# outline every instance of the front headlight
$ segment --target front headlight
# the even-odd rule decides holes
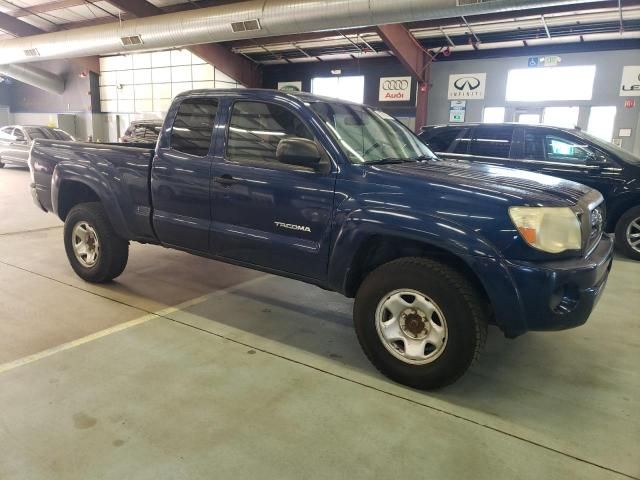
[[[509,214],[512,221],[525,241],[533,247],[549,253],[559,253],[569,250],[579,250],[581,246],[581,229],[580,222],[575,212],[567,207],[509,207]]]

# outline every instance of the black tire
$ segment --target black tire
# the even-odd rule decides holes
[[[127,241],[119,237],[111,224],[103,207],[100,203],[93,202],[80,204],[73,207],[65,219],[64,236],[65,250],[70,263],[76,274],[86,281],[93,283],[106,283],[119,276],[124,270],[127,265],[129,245]],[[82,264],[74,252],[73,239],[73,229],[80,223],[87,223],[95,232],[100,248],[95,264],[89,267]]]
[[[409,257],[395,260],[381,266],[368,275],[359,288],[354,305],[354,323],[359,342],[367,357],[380,372],[395,381],[414,388],[425,390],[439,388],[454,382],[464,374],[483,349],[487,334],[488,312],[487,303],[483,297],[466,277],[447,265],[431,259]],[[448,332],[444,348],[439,355],[429,363],[419,365],[411,364],[399,359],[387,349],[376,328],[376,312],[381,301],[391,293],[400,289],[410,289],[425,295],[437,305],[444,316]]]
[[[640,206],[636,206],[626,211],[617,222],[615,230],[615,244],[618,250],[626,256],[635,260],[640,260],[640,244],[635,247],[639,250],[635,250],[629,242],[629,238],[627,238],[627,233],[630,226],[633,230],[633,235],[636,232],[640,233],[640,228],[631,225],[640,225]],[[640,237],[636,239],[640,240]]]
[[[2,161],[0,157],[0,170],[2,167],[3,169],[5,165]]]

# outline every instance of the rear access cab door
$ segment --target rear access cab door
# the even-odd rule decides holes
[[[258,97],[239,96],[226,98],[220,107],[217,131],[224,135],[217,144],[213,167],[211,190],[212,231],[211,246],[214,255],[306,278],[323,279],[327,273],[335,184],[337,172],[336,165],[320,142],[323,133],[310,110],[301,104],[277,99],[263,100]],[[296,137],[315,142],[321,156],[320,163],[315,168],[279,162],[277,155],[279,141]]]

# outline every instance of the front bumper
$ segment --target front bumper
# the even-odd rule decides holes
[[[522,314],[522,325],[505,326],[505,334],[514,336],[524,332],[518,330],[546,331],[568,329],[585,323],[602,294],[612,265],[613,253],[613,239],[611,235],[605,234],[590,255],[585,258],[542,263],[520,262],[506,262],[505,266],[510,276],[518,296]]]

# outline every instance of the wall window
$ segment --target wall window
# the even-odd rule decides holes
[[[534,102],[545,101],[591,100],[596,70],[595,65],[581,66],[515,69],[509,71],[507,80],[506,101]]]
[[[363,103],[364,99],[364,76],[334,76],[332,77],[317,77],[312,79],[311,86],[311,90],[313,94],[323,96],[359,103]]]
[[[616,115],[616,106],[595,106],[590,109],[587,132],[605,141],[609,142],[612,140],[614,127],[614,123]]]
[[[188,154],[202,157],[207,155],[209,150],[218,104],[217,99],[197,98],[185,100],[181,103],[172,127],[171,140],[171,148],[178,151]]]
[[[203,88],[236,88],[240,86],[237,82],[200,58],[187,50],[166,51],[104,57],[100,58],[100,83],[101,111],[107,113],[145,113],[152,112],[163,113],[167,111],[174,96],[187,90]]]
[[[505,114],[505,107],[485,107],[483,110],[483,123],[500,123],[504,122]]]
[[[470,154],[479,156],[508,158],[510,150],[514,127],[506,126],[501,128],[483,127],[475,128],[469,151]]]
[[[563,128],[567,128],[571,129],[577,127],[579,112],[579,107],[546,107],[543,111],[543,119],[542,123],[549,126],[553,126]]]
[[[277,162],[276,153],[280,140],[292,137],[299,137],[313,140],[314,138],[307,126],[294,114],[285,108],[277,105],[260,102],[239,101],[234,103],[229,128],[229,135],[227,149],[227,159],[243,163],[268,163],[272,165],[276,164],[281,167],[287,166]]]

